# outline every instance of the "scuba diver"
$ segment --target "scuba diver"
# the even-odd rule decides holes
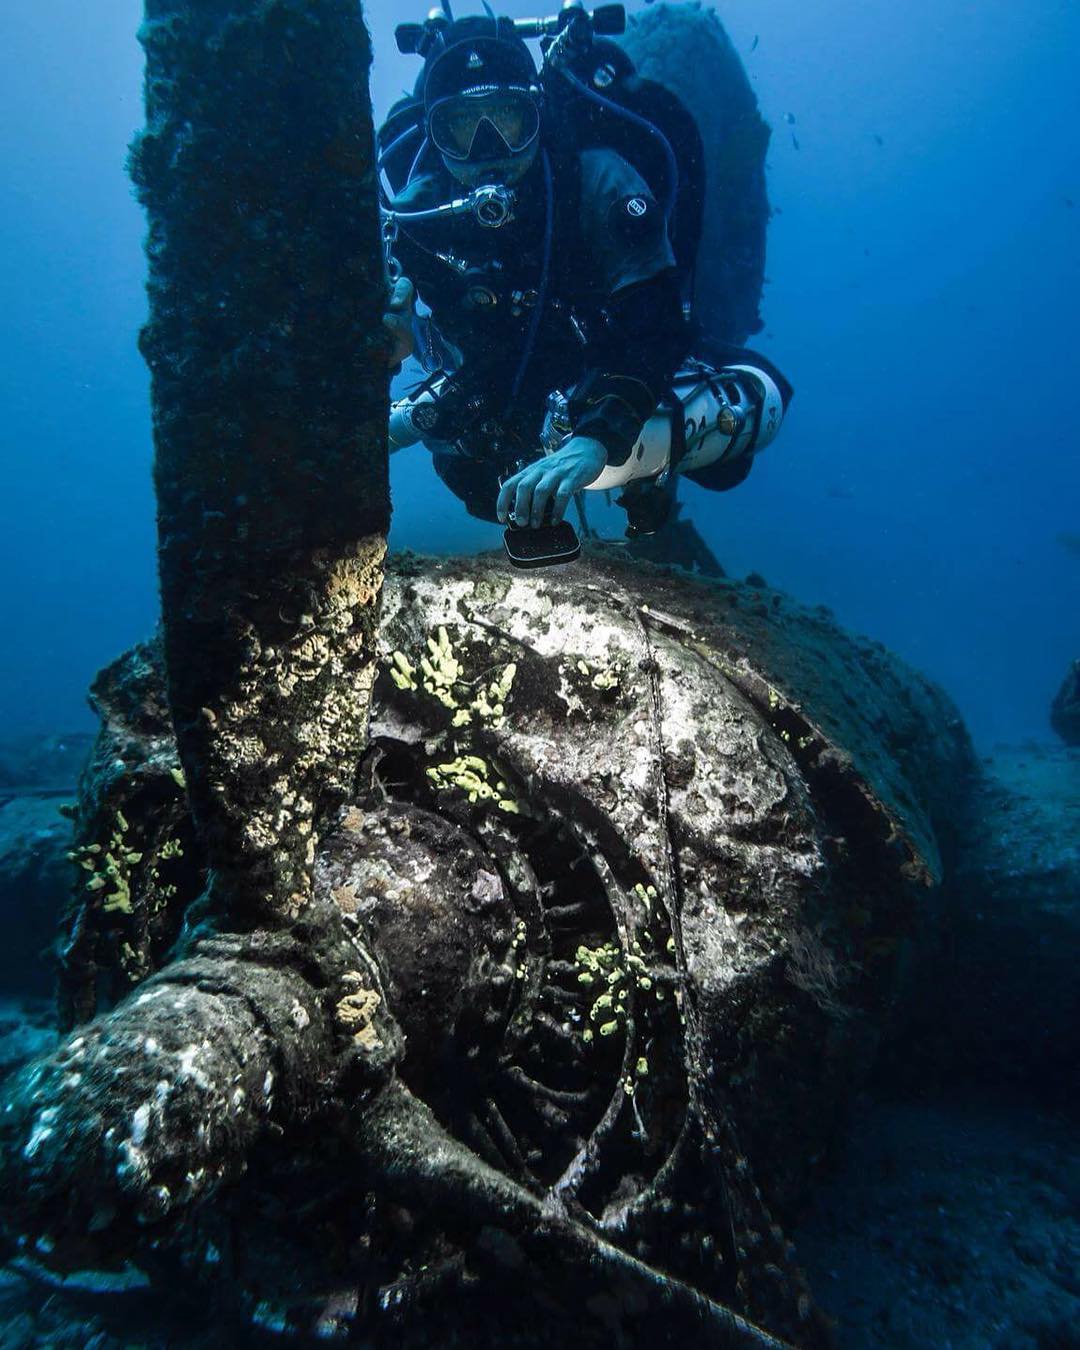
[[[390,451],[423,441],[441,478],[475,517],[509,524],[507,548],[513,561],[530,566],[576,556],[577,537],[562,517],[582,490],[621,488],[630,537],[656,532],[671,511],[675,472],[720,491],[737,485],[778,430],[792,390],[781,374],[758,354],[709,342],[693,312],[693,283],[704,196],[700,134],[675,95],[639,77],[622,49],[604,36],[624,29],[624,7],[610,4],[590,13],[571,0],[555,18],[516,21],[488,14],[455,20],[447,1],[423,23],[398,26],[398,47],[425,58],[414,95],[397,103],[379,133],[380,173],[385,176],[383,234],[391,292],[388,326],[397,363],[414,354],[428,376],[390,411]],[[539,71],[524,39],[539,37],[545,57]]]

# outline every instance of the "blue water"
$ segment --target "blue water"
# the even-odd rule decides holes
[[[731,1],[721,11],[775,131],[769,162],[771,199],[780,210],[771,226],[763,347],[793,379],[798,395],[784,432],[737,493],[720,496],[683,488],[696,522],[732,574],[755,570],[804,601],[830,605],[843,623],[876,636],[948,687],[980,742],[1050,737],[1046,708],[1080,642],[1080,558],[1058,536],[1080,534],[1080,418],[1074,321],[1080,305],[1080,100],[1080,8],[1070,0],[908,0]],[[8,3],[0,9],[0,377],[2,492],[0,499],[0,731],[89,727],[83,692],[96,669],[155,625],[154,527],[147,377],[134,343],[144,308],[140,216],[123,172],[125,145],[140,122],[141,53],[133,37],[141,14],[137,0],[58,0],[47,6]],[[455,550],[495,545],[498,531],[468,519],[417,449],[394,459],[395,545]],[[416,65],[393,48],[393,23],[412,16],[381,0],[366,7],[378,52],[373,95],[382,111],[414,77]]]

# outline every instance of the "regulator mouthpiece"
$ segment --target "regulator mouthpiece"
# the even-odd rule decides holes
[[[500,228],[513,217],[514,195],[510,189],[498,184],[489,184],[476,188],[472,195],[472,210],[479,224],[488,228]]]

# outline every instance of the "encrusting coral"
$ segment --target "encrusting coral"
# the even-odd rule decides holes
[[[695,585],[673,574],[589,560],[559,579],[506,579],[497,560],[424,562],[406,557],[392,563],[385,595],[369,746],[352,767],[353,798],[319,836],[313,903],[330,907],[373,960],[345,965],[328,989],[334,1025],[359,1054],[394,1053],[397,1079],[433,1112],[428,1141],[454,1139],[460,1177],[485,1166],[529,1190],[585,1206],[608,1240],[720,1303],[730,1300],[792,1339],[812,1340],[805,1289],[757,1184],[783,1209],[796,1192],[885,1021],[920,889],[938,867],[930,843],[951,813],[944,784],[961,785],[970,753],[948,705],[932,688],[790,601],[759,614],[754,591],[733,583]],[[148,779],[129,745],[130,770],[144,794],[128,829],[152,838],[154,783],[172,785],[165,722],[145,739],[157,759]],[[263,1173],[218,1200],[220,1221],[247,1231],[275,1186]],[[455,727],[453,714],[503,675],[502,715]],[[804,975],[807,932],[832,964],[831,1004]],[[892,744],[908,743],[912,775],[879,772],[882,717]],[[309,990],[282,1007],[299,1035],[317,1024],[318,998]],[[161,707],[153,662],[143,662],[126,701]],[[347,1204],[324,1217],[326,1249],[345,1250],[352,1222]],[[422,686],[421,650],[434,669],[453,670],[452,706]],[[424,1227],[412,1207],[411,1264],[448,1238]],[[322,1276],[305,1266],[307,1281],[376,1278],[329,1260]],[[822,697],[840,668],[856,703]],[[734,1247],[709,1217],[719,1208],[734,1216]],[[590,672],[618,666],[618,688],[595,688]],[[307,1186],[331,1184],[316,1157],[304,1164]],[[178,912],[197,899],[198,868],[193,866]],[[399,1271],[412,1292],[419,1327],[426,1296]],[[498,809],[500,792],[522,803],[520,814]],[[384,1041],[391,1015],[404,1037]],[[185,825],[166,810],[170,838]],[[288,1088],[275,1071],[271,1101]]]

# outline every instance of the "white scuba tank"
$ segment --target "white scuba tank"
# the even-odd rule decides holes
[[[676,472],[694,471],[721,460],[759,452],[776,437],[783,415],[783,403],[779,388],[766,372],[746,364],[715,368],[693,361],[679,371],[672,384],[677,406],[661,408],[646,422],[630,455],[622,465],[607,466],[585,490],[604,490],[623,486],[630,481],[655,477],[671,465],[673,418],[680,408],[684,426],[685,449],[675,466]],[[415,395],[394,402],[388,428],[391,453],[426,439],[434,428],[436,406],[444,384],[442,379]],[[541,439],[545,453],[554,453],[572,433],[565,418],[566,399],[553,394]],[[453,449],[439,441],[439,449]]]
[[[390,454],[424,440],[433,428],[435,410],[444,381],[440,379],[430,387],[413,396],[408,396],[391,404],[388,431]]]
[[[783,415],[783,403],[779,388],[765,372],[748,365],[733,365],[718,370],[697,362],[687,364],[676,376],[672,387],[684,421],[685,449],[674,468],[679,473],[700,469],[721,460],[759,452],[776,437]],[[602,490],[624,486],[627,482],[656,476],[670,466],[673,441],[673,417],[679,414],[675,408],[660,408],[645,424],[634,448],[623,465],[607,466],[585,490]]]

